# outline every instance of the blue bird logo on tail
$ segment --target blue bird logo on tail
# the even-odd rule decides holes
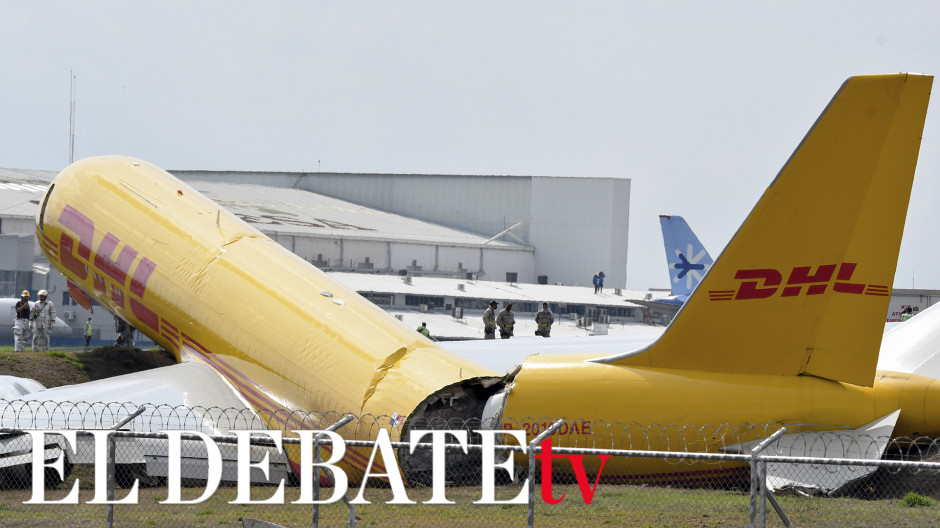
[[[711,267],[713,260],[682,217],[661,215],[660,218],[672,291],[672,296],[688,296],[701,281],[707,271]]]
[[[692,254],[694,249],[692,244],[688,244],[686,253],[684,254],[678,250],[674,251],[680,262],[671,263],[672,268],[679,272],[673,279],[674,284],[685,278],[686,280],[686,288],[690,290],[701,281],[704,274],[698,272],[704,272],[707,268],[706,263],[700,263],[704,258],[708,257],[707,252],[702,249],[690,259],[685,256],[688,254]]]

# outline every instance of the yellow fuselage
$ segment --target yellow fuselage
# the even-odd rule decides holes
[[[836,430],[859,427],[901,409],[894,436],[940,436],[940,380],[899,373],[879,371],[872,389],[808,376],[745,375],[672,369],[625,367],[588,362],[590,355],[530,357],[516,377],[501,420],[504,428],[528,430],[530,439],[557,418],[569,419],[553,437],[554,445],[575,447],[680,451],[717,452],[723,447],[768,436],[780,425],[792,430]],[[604,475],[659,477],[681,474],[691,478],[714,478],[719,468],[734,468],[736,464],[703,464],[699,471],[690,472],[687,466],[676,467],[676,461],[645,459],[610,459]]]
[[[37,217],[37,235],[46,256],[69,280],[179,358],[204,361],[219,371],[275,429],[325,428],[316,417],[327,412],[334,421],[347,411],[362,416],[362,424],[345,432],[351,437],[374,437],[379,427],[402,422],[425,397],[444,386],[469,377],[495,374],[446,351],[417,333],[161,169],[136,159],[112,156],[80,161],[68,167],[53,182]],[[315,413],[310,417],[285,411],[298,410]]]

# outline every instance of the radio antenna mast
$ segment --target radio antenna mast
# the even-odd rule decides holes
[[[75,80],[75,76],[70,68],[70,129],[69,152],[69,165],[74,161],[74,144],[75,110],[75,86],[74,88]]]

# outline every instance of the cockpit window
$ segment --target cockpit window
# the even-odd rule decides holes
[[[55,184],[53,182],[50,186],[46,194],[42,203],[39,219],[39,224],[40,232],[44,232],[44,217],[48,201],[54,188]]]

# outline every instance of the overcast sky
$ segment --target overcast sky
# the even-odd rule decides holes
[[[204,169],[541,175],[630,178],[632,182],[627,280],[630,288],[668,287],[658,214],[683,215],[716,257],[845,78],[856,74],[909,72],[940,73],[940,3],[932,1],[757,1],[467,2],[93,1],[0,2],[0,167],[61,170],[69,160],[69,70],[76,76],[75,159],[108,153],[137,156],[167,169]],[[931,102],[894,286],[939,289],[940,226],[940,101]]]

